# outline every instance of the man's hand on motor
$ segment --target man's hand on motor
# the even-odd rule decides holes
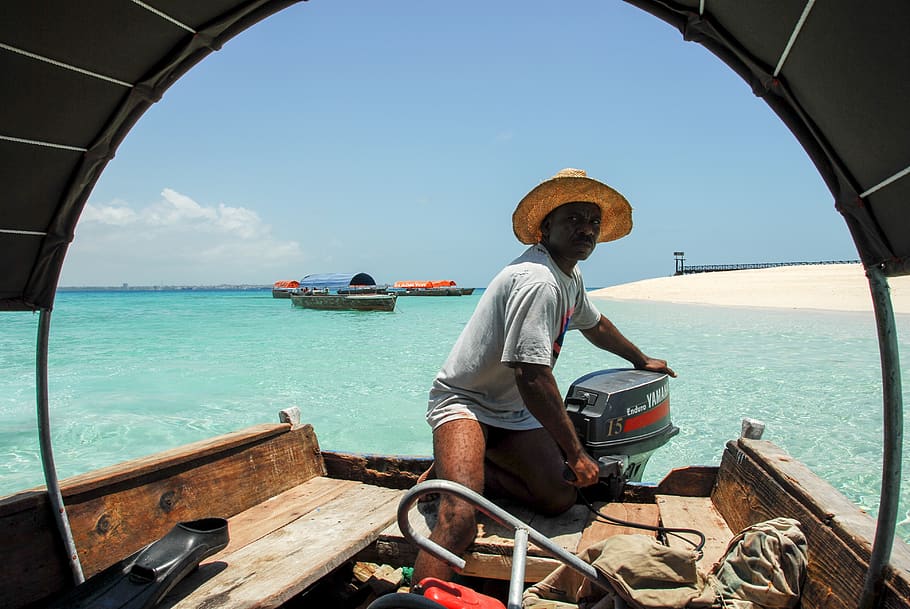
[[[568,482],[577,487],[582,488],[594,485],[598,482],[600,469],[598,463],[594,460],[586,453],[582,453],[575,459],[567,460],[566,464],[569,470],[566,477]]]
[[[665,360],[653,358],[646,358],[646,359],[639,369],[662,373],[665,373],[674,378],[678,375],[670,368]]]

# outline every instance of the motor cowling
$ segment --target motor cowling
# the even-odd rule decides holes
[[[680,431],[670,420],[669,397],[669,378],[667,374],[633,369],[608,369],[590,373],[577,379],[570,387],[565,400],[568,415],[585,449],[601,465],[601,481],[608,486],[611,500],[619,496],[626,481],[640,481],[645,467],[652,454]]]

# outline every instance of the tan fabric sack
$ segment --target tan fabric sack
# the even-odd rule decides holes
[[[617,535],[589,547],[581,558],[595,567],[613,587],[612,592],[602,590],[567,567],[559,567],[545,579],[525,592],[522,606],[528,609],[559,609],[577,606],[582,609],[612,609],[617,595],[630,607],[644,609],[695,609],[713,606],[717,596],[704,574],[695,567],[696,554],[693,550],[672,548],[660,544],[654,538],[643,535]]]

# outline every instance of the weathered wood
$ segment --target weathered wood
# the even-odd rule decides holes
[[[702,557],[696,561],[697,566],[706,572],[711,570],[714,565],[722,559],[733,534],[722,516],[715,508],[709,497],[682,497],[666,495],[658,495],[657,500],[662,526],[670,528],[685,528],[698,530],[705,535],[705,543],[702,549]],[[681,539],[676,535],[668,535],[669,547],[693,549],[693,545],[685,540],[698,542],[697,536],[691,534],[679,533],[686,539]]]
[[[238,549],[246,546],[296,520],[311,511],[327,503],[358,485],[356,481],[335,480],[324,477],[317,477],[254,506],[229,519],[230,543],[220,554],[216,554],[211,560],[218,560],[221,554],[230,554]]]
[[[235,450],[243,450],[261,443],[266,443],[291,431],[289,424],[262,424],[250,427],[243,430],[205,439],[151,455],[134,459],[66,479],[65,484],[61,484],[64,499],[83,500],[82,497],[100,489],[105,492],[112,486],[118,484],[133,484],[147,476],[158,476],[164,471],[171,469],[184,470],[189,469],[208,459],[221,458]],[[312,426],[308,425],[299,428],[304,434],[313,435]]]
[[[202,565],[175,588],[159,606],[163,609],[195,609],[202,607],[225,609],[253,609],[278,607],[345,562],[370,543],[394,520],[402,491],[355,483],[345,484],[343,492],[323,503],[315,502],[308,511],[301,507],[299,517],[276,529],[273,523],[267,523],[258,534],[247,532],[244,536],[251,540],[247,545],[224,551]],[[241,513],[229,522],[244,521],[244,527],[255,527],[255,519]],[[292,494],[306,497],[314,494],[296,489],[282,500],[291,501]],[[305,486],[324,488],[324,480],[306,482]],[[293,513],[296,508],[289,508],[286,513]]]
[[[575,505],[565,512],[557,516],[543,516],[526,507],[510,501],[496,501],[503,509],[541,534],[566,551],[574,553],[577,549],[582,532],[589,521],[591,515],[587,507],[582,505]],[[514,530],[497,522],[483,514],[478,514],[478,534],[470,550],[479,553],[511,555],[514,542]],[[542,550],[530,542],[527,555],[534,556],[549,556]]]
[[[500,524],[482,513],[478,513],[478,532],[474,542],[463,556],[466,562],[465,575],[508,580],[510,576],[514,531]],[[513,502],[496,501],[507,511],[570,553],[576,552],[583,530],[591,518],[586,506],[576,505],[564,514],[554,517],[542,516]],[[395,565],[408,565],[413,563],[417,553],[416,547],[404,538],[396,522],[382,532],[375,543],[358,555],[358,559],[375,562],[384,562]],[[539,581],[561,563],[530,542],[526,564],[526,581]],[[418,534],[428,537],[435,523],[436,502],[417,504],[409,513],[409,520]]]
[[[718,470],[717,466],[689,466],[671,470],[657,486],[657,495],[674,495],[690,497],[709,497],[716,480]]]
[[[84,573],[89,577],[167,533],[176,522],[211,516],[231,516],[325,471],[314,432],[309,425],[293,429],[284,423],[258,426],[126,462],[61,481],[61,488]],[[0,499],[0,556],[8,558],[0,572],[0,609],[21,607],[72,586],[71,576],[62,552],[46,493],[40,488]]]
[[[467,576],[509,581],[511,575],[512,555],[500,555],[476,552],[469,552],[465,557],[466,564],[462,574]],[[545,578],[563,563],[556,559],[542,556],[528,555],[525,562],[525,582],[539,582]]]
[[[140,474],[131,479],[125,477],[102,495],[90,493],[74,497],[67,502],[67,509],[83,568],[88,577],[167,533],[175,523],[211,516],[229,517],[324,472],[312,426],[305,426],[246,446],[229,442],[223,451],[217,450],[217,442],[208,441],[209,449],[197,459],[181,459],[178,466],[171,466],[169,455],[161,457],[160,469],[143,467]],[[146,462],[156,461],[149,457]]]
[[[416,484],[418,476],[429,468],[433,461],[432,457],[385,456],[381,455],[342,453],[334,451],[323,451],[322,455],[326,466],[327,476],[334,478],[354,480],[385,487],[403,489],[410,488]]]
[[[796,518],[807,538],[810,561],[802,602],[804,609],[823,608],[846,609],[855,607],[861,593],[867,569],[875,525],[871,518],[832,487],[782,450],[767,441],[741,439],[727,444],[712,500],[734,532],[752,524],[780,516]],[[890,569],[887,574],[882,607],[907,609],[910,603],[910,553],[905,543],[898,539],[894,543]]]
[[[657,527],[659,523],[659,512],[657,504],[613,503],[595,503],[594,507],[603,514],[608,517],[628,522],[638,523],[652,527]],[[590,520],[583,532],[577,550],[579,554],[595,543],[616,535],[627,534],[640,534],[655,536],[655,532],[604,521],[591,514]]]
[[[0,571],[0,609],[14,609],[30,605],[72,584],[72,578],[63,546],[58,541],[52,509],[46,498],[46,493],[41,493],[42,499],[38,502],[33,496],[38,492],[29,492],[10,497],[5,503],[7,508],[0,518],[0,543],[2,547],[3,567]],[[18,497],[26,509],[18,510],[12,509]]]
[[[718,466],[688,466],[672,469],[658,484],[650,483],[627,483],[623,490],[622,502],[635,503],[653,503],[657,494],[697,497],[704,497],[709,496],[716,481]]]

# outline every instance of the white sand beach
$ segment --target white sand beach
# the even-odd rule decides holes
[[[791,266],[763,269],[714,272],[656,278],[596,290],[591,293],[592,297],[602,299],[654,301],[724,306],[759,307],[848,311],[872,311],[872,302],[868,282],[861,264],[824,264]],[[910,314],[910,276],[889,278],[893,306],[896,314]]]

